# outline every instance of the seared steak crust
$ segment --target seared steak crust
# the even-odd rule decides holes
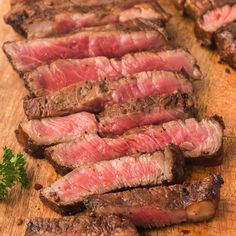
[[[49,9],[44,10],[39,8],[43,6],[39,2],[39,7],[35,2],[31,7],[29,3],[25,2],[25,4],[18,4],[14,5],[9,13],[5,17],[5,22],[9,24],[19,33],[30,38],[39,38],[53,36],[68,33],[83,27],[88,27],[100,25],[104,25],[110,23],[125,22],[132,19],[139,18],[154,20],[159,20],[162,25],[168,20],[169,16],[160,6],[159,3],[148,0],[137,0],[135,1],[126,1],[119,4],[109,3],[107,4],[101,3],[97,5],[87,6],[66,7]]]
[[[96,218],[91,216],[85,215],[80,215],[76,216],[66,217],[56,219],[38,218],[33,219],[28,222],[25,236],[34,236],[41,235],[39,236],[57,235],[76,236],[80,235],[87,236],[91,235],[96,236],[109,236],[113,235],[118,236],[137,236],[139,235],[135,228],[131,222],[123,218],[113,215],[101,216]]]
[[[152,154],[146,154],[134,157],[125,157],[118,159],[96,163],[92,165],[88,165],[74,170],[48,187],[42,190],[40,196],[41,200],[50,207],[62,214],[71,214],[83,210],[84,206],[82,202],[85,198],[94,194],[100,194],[124,188],[131,188],[141,186],[152,186],[166,183],[166,184],[182,182],[185,174],[185,170],[183,158],[179,150],[171,147],[163,152],[156,152]],[[87,181],[89,177],[91,181]]]
[[[217,47],[219,51],[222,61],[227,63],[228,64],[233,68],[236,69],[236,21],[232,23],[231,23],[219,30],[216,34],[215,38]]]
[[[197,181],[187,182],[182,185],[176,185],[165,187],[142,188],[116,193],[111,193],[92,196],[83,201],[86,207],[94,212],[98,215],[103,214],[111,214],[111,213],[128,217],[135,225],[143,227],[162,227],[167,225],[185,222],[195,222],[208,220],[214,216],[220,196],[220,188],[223,183],[223,178],[219,175],[214,175]],[[149,207],[150,212],[146,215],[145,210]],[[156,216],[154,213],[154,209],[160,212]],[[191,213],[195,210],[195,215]],[[203,208],[204,205],[209,208]]]

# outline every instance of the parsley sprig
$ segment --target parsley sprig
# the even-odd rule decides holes
[[[3,150],[3,155],[0,166],[0,200],[2,200],[6,198],[8,193],[9,188],[13,187],[17,181],[20,182],[20,183],[22,187],[26,187],[28,183],[28,180],[24,167],[26,163],[24,155],[21,153],[16,154],[15,156],[11,149],[4,147]]]

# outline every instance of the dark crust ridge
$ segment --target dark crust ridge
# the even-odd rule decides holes
[[[129,208],[131,209],[136,207],[141,208],[139,207],[151,206],[160,208],[166,210],[186,210],[189,206],[205,201],[211,201],[215,209],[217,208],[220,197],[220,186],[224,183],[223,179],[220,174],[215,174],[200,180],[190,182],[186,182],[181,185],[177,184],[177,185],[147,188],[139,188],[122,192],[116,193],[109,193],[101,195],[95,195],[87,198],[83,201],[87,209],[92,211],[95,215],[117,213],[125,215]],[[214,214],[208,216],[208,219],[212,218]],[[122,214],[122,208],[126,209]]]
[[[122,235],[126,235],[135,236],[139,235],[134,226],[131,222],[124,218],[119,217],[114,215],[109,215],[97,217],[90,216],[85,214],[79,215],[72,217],[66,217],[50,219],[46,218],[35,218],[29,221],[27,225],[27,230],[26,228],[25,236],[36,235],[44,235],[54,233],[52,234],[80,235],[91,235],[92,232],[94,236],[102,235],[109,236],[115,234]]]
[[[178,148],[173,145],[169,145],[169,152],[167,148],[164,152],[163,150],[163,152],[166,158],[167,154],[168,156],[168,162],[169,162],[171,166],[170,166],[172,174],[171,178],[167,180],[162,182],[163,185],[169,185],[177,183],[181,183],[183,182],[185,178],[186,170],[185,162],[183,156],[181,152]],[[64,205],[60,204],[60,199],[56,199],[58,198],[57,193],[53,192],[49,193],[51,194],[50,197],[54,200],[51,200],[45,196],[42,192],[44,190],[40,190],[40,198],[43,203],[50,208],[59,213],[62,215],[73,215],[84,210],[85,208],[83,201],[70,203],[72,204]],[[121,191],[126,189],[128,188],[125,188],[121,189],[115,190],[112,192]],[[63,170],[59,169],[59,171],[61,174]],[[140,186],[135,186],[137,187],[132,187],[135,188]]]

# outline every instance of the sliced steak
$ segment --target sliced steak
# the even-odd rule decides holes
[[[123,103],[133,98],[143,98],[147,96],[159,96],[165,94],[170,94],[177,90],[192,95],[192,85],[190,81],[180,74],[170,72],[158,71],[153,72],[142,72],[138,74],[129,76],[119,80],[112,81],[108,80],[96,81],[89,81],[69,86],[61,90],[45,96],[34,98],[26,98],[24,101],[24,107],[25,113],[29,119],[36,119],[46,117],[59,116],[82,111],[86,111],[96,113],[100,112],[110,105]]]
[[[128,220],[114,215],[110,215],[106,216],[104,215],[96,218],[86,215],[79,215],[75,216],[53,219],[43,218],[36,218],[29,221],[25,234],[25,236],[36,236],[38,235],[43,236],[47,236],[51,235],[56,236],[56,235],[67,236],[79,236],[77,235],[89,236],[93,235],[94,236],[112,236],[110,235],[119,236],[137,236],[139,235],[132,223]]]
[[[18,32],[23,32],[23,34],[29,38],[37,38],[48,37],[72,32],[72,31],[80,29],[83,27],[88,27],[108,24],[113,23],[122,23],[131,20],[139,18],[150,20],[159,20],[160,24],[164,24],[168,20],[169,16],[160,6],[157,2],[143,1],[144,2],[132,6],[123,4],[121,6],[112,4],[108,4],[104,5],[88,7],[81,7],[65,9],[58,9],[48,10],[46,13],[44,12],[34,17],[23,21],[18,27]]]
[[[84,30],[76,33],[59,37],[40,39],[18,41],[14,42],[7,42],[3,44],[3,49],[13,66],[20,74],[31,70],[41,65],[49,63],[57,59],[70,59],[91,57],[95,56],[120,57],[127,53],[132,52],[146,50],[157,49],[166,44],[166,37],[165,30],[153,22],[145,20],[135,20],[121,24],[112,24],[100,27],[84,28]]]
[[[148,71],[161,70],[179,72],[184,69],[191,79],[201,79],[201,73],[195,59],[190,55],[192,54],[181,48],[177,49],[165,49],[155,52],[139,52],[132,54],[128,54],[119,59],[109,59],[105,57],[96,57],[83,59],[65,60],[58,60],[49,65],[46,65],[39,67],[31,72],[25,74],[24,79],[26,86],[33,95],[40,96],[54,92],[63,88],[69,85],[77,83],[82,81],[99,80],[106,78],[109,79],[117,79],[130,74],[138,73],[144,71]]]
[[[217,30],[226,25],[236,20],[236,2],[235,0],[233,1],[229,1],[234,3],[230,4],[226,4],[220,7],[218,7],[208,11],[196,20],[196,24],[195,31],[197,37],[204,46],[214,46],[214,36]]]
[[[115,213],[113,214],[124,216],[128,218],[137,226],[146,228],[153,227],[163,227],[168,225],[177,224],[184,222],[196,222],[205,221],[211,219],[215,214],[220,196],[220,188],[223,183],[223,180],[220,175],[213,175],[198,181],[194,181],[190,183],[185,183],[182,185],[175,185],[167,187],[155,187],[148,189],[141,188],[117,193],[110,193],[98,196],[92,196],[84,201],[86,207],[95,212],[98,215]]]
[[[92,114],[83,112],[81,113],[75,114],[64,117],[47,118],[40,120],[33,120],[26,122],[21,123],[16,131],[16,136],[18,141],[25,149],[25,151],[31,155],[41,158],[44,156],[43,154],[45,147],[51,146],[51,145],[70,141],[74,139],[82,136],[88,133],[96,133],[98,129],[98,125],[95,116]]]
[[[61,213],[66,214],[74,213],[83,209],[84,207],[82,202],[85,198],[95,194],[100,194],[120,189],[142,186],[148,186],[159,185],[165,183],[181,182],[184,177],[184,166],[183,159],[179,151],[168,149],[163,152],[156,152],[152,154],[146,154],[136,157],[132,156],[128,156],[118,159],[101,162],[79,168],[77,168],[48,187],[42,190],[40,196],[43,202],[55,210]]]
[[[122,135],[126,131],[133,128],[145,125],[156,124],[156,125],[173,120],[182,119],[186,119],[192,116],[195,116],[196,112],[193,99],[186,94],[176,93],[171,95],[158,97],[146,97],[142,99],[133,99],[123,104],[116,104],[108,108],[103,112],[98,115],[99,125],[99,132],[101,136],[105,137],[117,135]]]
[[[223,131],[222,122],[219,117],[214,117],[210,119],[205,119],[199,122],[192,118],[184,121],[178,120],[165,123],[159,126],[145,126],[133,129],[127,132],[123,135],[115,138],[104,138],[94,135],[89,135],[65,144],[60,144],[46,149],[46,156],[54,166],[59,173],[63,174],[79,166],[83,166],[87,164],[116,158],[126,155],[131,155],[137,153],[148,153],[157,150],[162,150],[166,147],[171,144],[177,145],[181,149],[186,160],[194,164],[215,165],[221,163],[222,159],[221,151],[222,149]]]
[[[219,50],[222,61],[223,61],[229,64],[232,68],[236,69],[236,21],[232,23],[223,28],[217,32],[215,37],[218,50]]]

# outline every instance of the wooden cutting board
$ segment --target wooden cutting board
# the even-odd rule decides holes
[[[217,114],[223,116],[226,126],[224,138],[224,162],[221,166],[212,168],[196,167],[188,168],[191,175],[191,179],[195,179],[205,177],[212,173],[219,172],[224,176],[225,183],[222,189],[221,199],[218,212],[213,220],[207,223],[191,224],[183,224],[179,226],[174,226],[159,230],[146,231],[142,234],[153,236],[163,236],[168,234],[169,236],[180,235],[192,236],[193,235],[214,236],[218,235],[231,236],[236,235],[236,72],[230,69],[230,74],[227,70],[228,66],[219,64],[219,58],[217,54],[209,51],[200,47],[195,38],[193,32],[193,25],[191,20],[181,18],[172,5],[170,0],[162,0],[163,6],[167,9],[174,15],[168,27],[175,42],[189,49],[197,59],[205,77],[204,80],[196,85],[197,98],[200,110],[201,117]],[[28,219],[34,217],[56,217],[60,216],[46,207],[41,203],[38,196],[39,192],[34,189],[35,182],[47,186],[59,177],[51,166],[46,160],[37,160],[27,156],[27,172],[31,182],[27,188],[23,190],[17,187],[10,191],[8,200],[0,202],[0,236],[23,236]],[[14,131],[17,127],[20,121],[26,120],[22,106],[22,98],[27,94],[22,81],[12,69],[1,50],[0,55],[0,145],[12,148],[15,152],[22,151],[15,138]],[[9,26],[5,25],[2,18],[9,8],[9,0],[0,0],[0,40],[1,44],[6,41],[18,40],[20,38]],[[21,218],[23,223],[18,225]]]

